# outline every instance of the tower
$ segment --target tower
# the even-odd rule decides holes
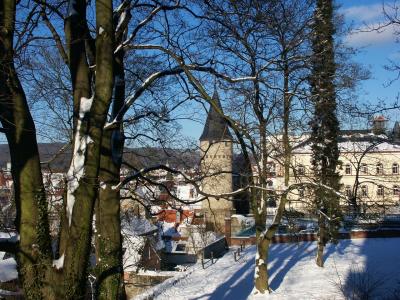
[[[232,192],[233,188],[232,171],[232,158],[233,152],[232,141],[232,137],[229,131],[227,122],[212,106],[209,111],[202,135],[200,137],[200,147],[202,154],[201,169],[202,173],[205,177],[202,181],[202,188],[203,192],[214,195]],[[203,201],[202,208],[205,214],[207,222],[215,225],[217,231],[223,232],[224,222],[225,217],[230,215],[233,205],[232,199],[228,200],[222,198],[210,197],[208,201]],[[213,99],[222,110],[218,94],[214,90]]]

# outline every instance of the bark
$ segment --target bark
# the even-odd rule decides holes
[[[271,241],[265,238],[261,237],[260,241],[258,241],[257,246],[257,251],[255,263],[255,286],[256,290],[262,294],[270,290],[268,282],[269,280],[268,275],[267,264],[269,251],[268,250]]]
[[[317,266],[322,267],[323,267],[324,263],[323,257],[324,249],[324,248],[326,244],[326,231],[325,220],[324,216],[320,215],[318,219],[319,232],[318,233],[318,239],[317,246],[318,244],[317,251],[316,262]]]
[[[92,220],[95,201],[98,195],[99,184],[98,180],[100,161],[100,153],[103,131],[111,99],[113,80],[113,48],[112,1],[96,1],[96,27],[99,34],[96,39],[96,73],[95,92],[90,101],[90,74],[88,68],[84,37],[86,36],[86,1],[77,0],[72,2],[73,7],[66,22],[66,34],[68,43],[71,76],[73,83],[75,120],[73,161],[71,163],[72,173],[70,180],[77,180],[76,188],[70,191],[72,195],[67,196],[67,205],[70,199],[75,200],[71,210],[67,213],[68,225],[64,222],[65,228],[60,243],[63,249],[65,256],[63,273],[64,277],[64,299],[80,299],[85,297],[87,276],[92,232]],[[80,170],[75,170],[74,158],[79,155],[84,155],[84,162],[82,175],[76,178],[74,172]],[[88,109],[83,112],[85,105]],[[82,143],[86,143],[84,148]]]
[[[15,0],[3,0],[0,5],[0,117],[2,125],[5,130],[10,152],[12,166],[11,171],[13,177],[16,208],[17,213],[15,222],[17,230],[20,236],[20,240],[16,255],[21,283],[27,299],[36,299],[43,298],[47,288],[45,273],[51,262],[51,245],[48,220],[47,205],[40,166],[35,127],[26,99],[25,95],[14,66],[14,59],[13,44],[16,4]]]
[[[96,230],[100,233],[95,235],[96,243],[96,248],[97,292],[98,299],[125,299],[125,292],[123,283],[122,244],[120,217],[120,192],[111,188],[120,182],[120,171],[124,145],[124,141],[122,125],[120,127],[112,130],[105,131],[103,138],[101,153],[101,160],[99,178],[101,187],[99,193],[99,197],[96,203]],[[112,110],[111,119],[114,119],[124,104],[125,94],[124,54],[121,50],[117,55],[114,62],[115,83],[114,94],[114,100]]]

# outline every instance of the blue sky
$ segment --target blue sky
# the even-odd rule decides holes
[[[388,64],[390,59],[396,61],[400,61],[400,43],[395,43],[396,38],[394,34],[394,27],[389,27],[381,32],[371,31],[366,29],[376,26],[384,21],[383,16],[383,2],[380,0],[359,0],[355,1],[341,0],[336,0],[336,4],[340,6],[339,10],[345,17],[345,22],[353,28],[353,33],[348,35],[344,39],[346,44],[360,50],[353,59],[361,64],[371,72],[371,78],[361,83],[356,95],[358,103],[368,103],[375,104],[383,101],[388,105],[394,101],[400,92],[400,79],[388,86],[388,84],[395,76],[395,74],[384,69],[384,66]],[[186,121],[182,123],[183,127],[183,133],[196,139],[201,133],[203,126],[197,122]],[[384,113],[390,120],[387,126],[391,127],[396,119],[400,121],[400,117],[395,116],[399,114],[399,110]],[[390,4],[393,0],[386,0],[385,3]]]
[[[355,57],[356,61],[360,62],[370,70],[372,74],[371,79],[364,82],[359,93],[360,101],[366,100],[371,102],[375,102],[379,99],[390,102],[395,99],[400,90],[400,82],[396,82],[387,88],[388,82],[395,77],[395,74],[384,69],[384,65],[388,64],[389,59],[400,61],[400,44],[395,43],[394,27],[388,27],[381,32],[366,32],[367,29],[378,25],[383,22],[383,15],[382,11],[383,3],[379,0],[349,1],[341,0],[336,2],[341,5],[340,11],[344,14],[347,23],[353,25],[354,29],[354,33],[346,37],[345,40],[349,45],[360,49],[360,53]],[[389,5],[392,1],[386,1]],[[363,32],[356,31],[359,29]]]

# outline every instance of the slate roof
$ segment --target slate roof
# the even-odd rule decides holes
[[[205,125],[202,133],[200,137],[200,141],[209,141],[228,140],[232,140],[232,137],[229,131],[227,122],[221,117],[213,107],[210,107]],[[218,105],[222,110],[219,97],[217,92],[215,89],[212,99],[217,102]]]

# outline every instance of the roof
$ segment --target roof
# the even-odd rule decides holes
[[[340,132],[338,139],[338,147],[340,152],[363,152],[367,150],[367,148],[369,152],[400,152],[400,144],[383,134],[379,135],[373,133],[367,130],[363,130],[349,131],[345,130]],[[306,138],[293,147],[294,153],[312,153],[311,144],[311,138]]]
[[[227,121],[211,106],[209,111],[202,135],[200,137],[200,141],[205,141],[226,140],[232,140],[232,137],[229,131]],[[217,91],[215,89],[212,99],[217,103],[218,107],[222,109]]]
[[[376,117],[375,116],[374,121],[386,121],[386,118],[383,116],[381,115]]]

